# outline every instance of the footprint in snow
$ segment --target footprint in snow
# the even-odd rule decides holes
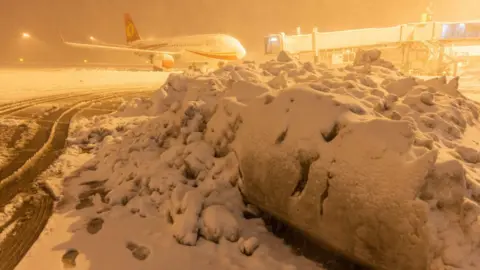
[[[127,242],[126,247],[128,249],[132,252],[132,256],[138,260],[143,260],[147,259],[150,254],[150,249],[144,246],[139,245],[132,242]]]
[[[99,232],[102,229],[104,221],[102,218],[97,217],[90,220],[87,225],[87,232],[91,234],[95,234]]]
[[[79,253],[76,249],[71,249],[67,251],[66,252],[62,257],[62,261],[64,265],[65,268],[73,268],[77,265],[76,264],[75,260]]]

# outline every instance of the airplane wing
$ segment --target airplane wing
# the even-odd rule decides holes
[[[165,51],[153,50],[143,49],[125,46],[123,45],[105,45],[91,44],[79,43],[64,41],[62,36],[62,40],[64,44],[74,47],[97,49],[111,50],[118,51],[135,52],[140,53],[157,54],[161,54],[178,55],[182,53],[180,52],[173,52]]]

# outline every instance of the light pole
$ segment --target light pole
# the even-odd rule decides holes
[[[23,40],[27,40],[31,38],[31,35],[28,33],[27,32],[23,32],[22,34],[21,32],[21,39]],[[22,63],[24,62],[24,58],[23,57],[19,57],[18,60],[21,64]]]
[[[98,39],[93,36],[89,36],[88,39],[89,39],[91,43],[96,44],[105,44],[104,42]]]

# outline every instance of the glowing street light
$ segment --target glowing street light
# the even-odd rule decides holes
[[[23,34],[22,32],[22,38],[27,39],[31,37],[32,36],[28,33],[24,32]]]
[[[91,36],[88,38],[92,41],[96,41],[96,38],[92,36]]]
[[[84,63],[88,63],[88,60],[86,59],[83,60]]]
[[[19,58],[19,62],[24,62],[24,59],[23,58]]]

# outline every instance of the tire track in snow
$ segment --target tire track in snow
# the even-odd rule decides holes
[[[36,133],[29,142],[25,144],[22,148],[16,150],[17,154],[5,165],[0,168],[0,182],[9,176],[14,173],[24,165],[26,161],[32,158],[35,153],[43,146],[48,139],[54,124],[57,120],[64,112],[69,110],[69,108],[66,108],[55,111],[48,115],[39,119],[35,119],[40,126]],[[25,149],[29,149],[29,151],[22,151]],[[82,102],[83,100],[78,101]]]
[[[55,111],[48,115],[37,120],[36,121],[40,126],[33,138],[21,148],[14,150],[18,153],[5,165],[0,167],[0,187],[1,187],[3,180],[13,174],[18,170],[40,150],[48,139],[51,134],[54,125],[62,114],[83,102],[89,102],[84,106],[80,105],[81,109],[76,111],[81,111],[96,102],[104,100],[133,95],[139,95],[138,91],[133,93],[129,92],[125,93],[121,92],[119,93],[106,94],[108,95],[106,97],[104,93],[98,93],[95,95],[91,94],[71,97],[71,101],[77,104],[72,107],[62,109]],[[81,98],[81,100],[75,101],[77,98]],[[97,114],[101,114],[100,110]],[[67,122],[71,121],[69,118]],[[101,113],[107,113],[108,111]],[[91,113],[93,116],[95,113]],[[0,208],[2,205],[0,202]]]
[[[45,97],[36,97],[25,99],[0,103],[0,111],[6,110],[7,109],[12,108],[19,105],[24,105],[30,103],[42,102],[42,101],[55,98],[63,95],[61,94],[56,94],[58,95],[53,95]],[[67,94],[62,94],[65,95]]]
[[[88,96],[94,94],[94,92],[88,92],[86,93],[70,94],[65,94],[59,95],[40,98],[37,98],[26,100],[15,102],[11,104],[5,105],[0,105],[0,116],[5,116],[24,109],[43,104],[53,102],[71,99],[79,97],[83,97]]]
[[[129,88],[114,89],[110,88],[96,88],[89,90],[73,89],[66,93],[26,99],[4,103],[0,103],[0,116],[4,116],[27,108],[42,104],[70,99],[78,97],[87,97],[85,96],[101,93],[118,93],[124,90],[128,91],[137,90],[139,91],[146,88],[134,87]]]
[[[49,131],[47,138],[40,139],[36,141],[31,145],[26,146],[30,151],[23,151],[21,157],[10,163],[2,169],[2,176],[0,180],[0,209],[17,194],[22,190],[21,187],[32,183],[36,176],[44,171],[56,158],[60,153],[56,155],[52,155],[53,152],[63,149],[67,138],[70,121],[78,112],[87,107],[92,103],[136,94],[131,92],[121,94],[117,93],[108,94],[98,98],[80,101],[75,105],[65,110],[62,110],[55,115],[55,119],[51,119],[53,124]],[[46,159],[50,162],[45,162]],[[38,151],[31,151],[33,149]],[[7,171],[9,173],[3,173]]]
[[[53,199],[44,193],[38,193],[34,198],[17,211],[20,212],[21,218],[16,219],[16,223],[11,233],[7,235],[4,241],[0,245],[0,269],[5,270],[10,269],[14,269],[31,247],[39,236],[47,222],[53,210]]]
[[[3,208],[14,196],[20,192],[24,192],[28,193],[36,198],[20,207],[15,214],[17,223],[13,230],[0,245],[0,269],[5,270],[14,269],[31,247],[39,236],[46,224],[53,211],[53,198],[34,185],[35,179],[43,172],[60,156],[63,151],[68,134],[70,120],[79,112],[94,103],[116,98],[139,94],[146,91],[140,92],[130,92],[121,94],[116,93],[92,100],[81,102],[72,107],[61,114],[54,123],[47,141],[30,159],[25,162],[23,166],[11,175],[0,182],[0,208]]]

